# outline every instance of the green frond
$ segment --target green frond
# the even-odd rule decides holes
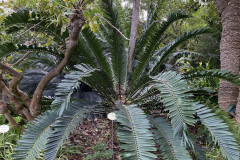
[[[142,37],[141,37],[136,46],[136,52],[140,52],[139,63],[133,73],[133,81],[135,81],[139,79],[145,72],[146,74],[146,68],[148,67],[149,63],[153,56],[156,50],[157,49],[164,38],[163,35],[164,33],[172,23],[180,19],[186,18],[188,17],[186,14],[179,12],[175,13],[173,13],[168,17],[166,21],[164,21],[158,28],[158,24],[159,23],[155,22],[144,32],[143,33]],[[145,49],[142,47],[146,47]]]
[[[207,96],[213,95],[217,95],[217,91],[213,89],[207,88],[192,88],[194,89],[190,89],[188,93],[191,93],[195,95],[209,95]]]
[[[54,47],[38,47],[35,45],[29,45],[19,44],[15,45],[12,43],[5,43],[0,46],[0,58],[6,57],[13,53],[22,51],[25,52],[29,51],[34,52],[44,52],[52,55],[59,58],[63,58],[64,55],[56,48]]]
[[[183,80],[181,76],[176,74],[175,72],[169,71],[170,72],[166,72],[156,75],[158,76],[152,77],[155,83],[154,86],[157,89],[161,92],[159,95],[164,106],[166,111],[169,111],[169,118],[170,116],[174,135],[177,136],[183,136],[186,131],[187,133],[187,125],[194,125],[195,121],[193,114],[195,113],[195,111],[193,107],[194,102],[191,98],[193,94],[186,93],[189,91],[187,81]]]
[[[96,70],[90,67],[81,65],[81,71],[74,71],[66,75],[65,76],[63,80],[59,83],[57,88],[55,92],[55,96],[57,96],[53,102],[52,103],[51,107],[55,109],[58,109],[59,115],[60,116],[63,114],[64,110],[68,109],[69,104],[71,96],[74,90],[79,86],[81,82],[80,81],[85,77],[89,77],[93,71],[95,71]]]
[[[195,108],[200,119],[203,125],[207,128],[210,133],[211,137],[215,144],[218,144],[221,150],[222,155],[230,160],[239,160],[239,153],[238,146],[235,139],[233,138],[233,134],[229,131],[229,127],[224,123],[222,119],[217,116],[216,114],[211,112],[211,109],[208,108],[203,105],[199,104],[195,106]]]
[[[112,78],[112,73],[108,62],[106,57],[103,53],[103,49],[101,45],[101,42],[92,31],[88,28],[87,28],[83,30],[82,31],[80,35],[80,42],[81,42],[83,47],[85,47],[85,49],[88,53],[89,55],[93,56],[95,60],[98,65],[99,68],[104,71],[108,74],[109,78]]]
[[[0,57],[1,59],[10,55],[11,53],[16,52],[17,47],[12,43],[6,43],[1,45],[0,46]]]
[[[178,37],[163,47],[157,50],[153,55],[153,57],[154,57],[158,56],[157,61],[156,59],[153,63],[153,65],[149,72],[150,72],[151,76],[152,75],[157,73],[158,69],[160,66],[166,59],[169,55],[178,45],[187,40],[195,36],[202,34],[208,33],[212,33],[213,31],[213,30],[208,28],[205,28],[201,29],[195,29],[191,31],[187,32],[186,32],[182,34]]]
[[[203,78],[212,79],[217,78],[225,80],[230,82],[236,85],[236,86],[240,86],[240,80],[239,76],[237,76],[231,73],[230,71],[224,70],[212,69],[214,70],[193,70],[188,72],[183,75],[185,79]]]
[[[31,54],[26,58],[28,59],[26,59],[19,64],[18,67],[19,68],[22,70],[23,70],[31,68],[35,68],[44,70],[45,69],[56,65],[56,61],[57,61],[56,57],[48,55],[49,54],[43,54],[39,53],[37,54]],[[19,56],[18,57],[19,59]],[[15,60],[16,62],[16,59]]]
[[[106,26],[107,42],[110,44],[108,45],[109,49],[108,52],[110,52],[111,64],[110,62],[112,72],[113,72],[114,81],[116,85],[116,90],[120,92],[121,89],[126,87],[127,75],[127,71],[128,57],[126,52],[124,40],[121,34],[114,28],[108,24],[104,25]],[[119,29],[121,32],[120,23],[121,23],[119,20],[118,13],[116,9],[116,7],[113,2],[113,0],[102,0],[101,2],[101,6],[102,10],[105,15],[104,17],[115,27]]]
[[[158,21],[158,13],[160,6],[161,5],[157,5],[153,3],[152,3],[149,8],[148,13],[147,19],[144,25],[144,27],[140,37],[137,40],[136,46],[135,48],[134,55],[137,56],[144,51],[144,48],[151,38],[150,37],[155,34],[155,33],[157,30],[158,25],[159,25],[157,21]]]
[[[53,126],[52,124],[51,130],[51,134],[48,139],[44,153],[44,160],[54,160],[57,154],[57,151],[61,148],[63,144],[68,138],[69,134],[73,132],[74,130],[84,118],[86,118],[88,115],[92,110],[92,104],[89,105],[89,103],[82,101],[78,101],[76,102],[71,104],[68,110],[65,111],[62,115],[62,116],[57,118]]]
[[[72,67],[76,66],[75,65],[83,63],[94,68],[97,68],[98,66],[96,62],[95,61],[94,57],[89,52],[86,48],[84,40],[81,36],[80,34],[78,41],[79,40],[78,44],[75,49],[73,53],[72,54],[70,61],[68,65]]]
[[[105,72],[101,70],[96,70],[91,73],[91,76],[82,78],[82,81],[91,87],[98,93],[100,97],[104,99],[114,103],[115,99],[117,99],[116,92],[115,94],[114,87],[111,80]]]
[[[179,57],[177,58],[184,56],[189,56],[190,55],[203,57],[201,56],[204,56],[199,53],[185,50],[183,51],[181,51],[172,53],[172,55],[175,57]]]
[[[164,160],[191,160],[191,158],[182,141],[181,138],[175,137],[174,136],[171,125],[163,118],[161,117],[157,117],[155,118],[149,117],[150,122],[153,126],[153,131],[155,139],[160,145],[161,155],[162,155]]]
[[[117,16],[121,19],[118,21],[123,22],[125,23],[120,23],[120,28],[122,29],[122,33],[127,37],[130,37],[131,27],[131,11],[122,6],[121,1],[115,1],[116,7],[119,15]]]
[[[13,159],[20,160],[32,160],[38,158],[40,152],[45,149],[45,146],[47,142],[48,136],[49,138],[51,128],[53,124],[54,122],[55,124],[55,119],[57,116],[56,112],[48,111],[42,115],[40,116],[31,123],[28,124],[27,127],[26,131],[21,137],[17,144],[17,145],[14,149],[14,153],[12,156]]]
[[[127,99],[131,99],[132,102],[137,98],[140,96],[143,96],[145,92],[142,91],[148,89],[148,86],[153,82],[151,78],[149,76],[145,75],[146,76],[143,76],[139,79],[140,80],[132,84],[130,91],[127,94]]]
[[[50,23],[49,18],[48,18],[50,14],[47,12],[37,13],[34,11],[29,10],[25,9],[26,10],[21,10],[17,12],[15,12],[5,18],[3,24],[4,22],[5,27],[8,27],[8,33],[18,32],[20,30],[25,28],[23,27],[33,28],[31,29],[35,32],[45,33],[49,35],[49,34],[54,36],[56,41],[58,41],[62,43],[65,43],[65,38],[69,37],[68,36],[68,31],[66,31],[63,33],[61,33],[61,27],[63,26],[59,25],[57,26],[52,23]]]
[[[122,154],[121,154],[123,159],[128,160],[153,160],[157,158],[155,154],[151,153],[152,151],[156,151],[155,144],[153,140],[153,135],[149,129],[150,129],[150,125],[146,115],[145,116],[144,112],[135,105],[123,106],[119,104],[117,104],[119,111],[116,112],[117,118],[117,120],[119,123],[117,127],[118,131],[117,136],[118,134],[118,139],[120,142],[120,148],[124,150]]]

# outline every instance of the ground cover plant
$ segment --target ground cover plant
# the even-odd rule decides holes
[[[0,57],[5,57],[16,51],[31,51],[44,52],[53,56],[55,61],[68,59],[70,71],[66,74],[56,90],[54,100],[51,104],[51,108],[40,115],[27,125],[26,129],[14,150],[13,159],[36,159],[42,153],[44,159],[49,160],[54,159],[69,135],[88,115],[100,108],[117,113],[117,135],[123,159],[135,160],[157,159],[156,151],[157,151],[156,143],[160,145],[161,156],[165,159],[177,159],[182,160],[192,159],[189,151],[197,155],[198,150],[194,139],[195,135],[189,131],[191,127],[200,124],[206,128],[215,145],[219,146],[222,156],[228,159],[235,160],[239,159],[239,151],[237,141],[231,132],[227,123],[206,104],[196,100],[188,82],[195,78],[203,77],[220,78],[239,86],[240,81],[238,77],[227,71],[211,70],[194,70],[183,74],[167,67],[168,61],[173,55],[177,58],[183,54],[196,54],[188,51],[175,52],[176,47],[185,41],[195,36],[202,34],[213,33],[212,29],[206,28],[196,29],[183,33],[176,38],[165,44],[166,35],[164,34],[170,25],[178,20],[185,19],[190,16],[182,12],[177,12],[169,14],[166,19],[159,22],[158,15],[159,5],[151,5],[145,25],[134,45],[132,35],[129,43],[123,34],[129,30],[119,17],[125,15],[118,12],[120,7],[111,0],[103,0],[99,2],[104,21],[95,33],[89,28],[85,28],[80,31],[84,21],[83,11],[80,5],[75,8],[70,21],[70,35],[66,32],[62,33],[59,29],[47,24],[47,20],[41,18],[46,12],[40,14],[33,11],[25,10],[14,13],[5,19],[5,24],[9,29],[9,34],[23,29],[18,24],[34,26],[34,32],[51,32],[58,46],[48,48],[34,44],[26,45],[17,45],[11,42],[1,45]],[[82,82],[88,84],[101,98],[102,102],[92,102],[70,97]],[[39,113],[40,105],[33,106],[31,101],[29,111],[26,107],[20,108],[26,119],[31,121]],[[152,115],[148,110],[156,105],[166,112],[167,118]],[[1,62],[0,68],[4,73],[13,76],[12,81],[18,76],[18,72],[14,72]],[[8,83],[1,82],[1,87],[5,88],[4,92],[9,94],[10,101],[14,104],[19,104],[18,99],[14,99],[8,91]],[[9,87],[13,92],[25,102],[17,87],[10,85],[19,83],[9,83]],[[8,115],[5,102],[1,100],[2,113]],[[68,52],[73,52],[71,61]],[[64,67],[55,70],[61,71]],[[77,24],[77,32],[75,28],[75,24]],[[72,44],[77,48],[71,48]]]

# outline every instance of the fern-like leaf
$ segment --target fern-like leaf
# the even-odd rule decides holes
[[[47,34],[54,35],[55,42],[56,41],[61,43],[65,43],[65,38],[69,37],[68,36],[68,32],[67,29],[63,34],[61,31],[61,25],[56,26],[52,23],[50,23],[49,19],[49,15],[51,15],[47,12],[37,13],[34,11],[29,10],[27,9],[23,9],[25,10],[20,10],[17,12],[15,12],[5,18],[3,23],[5,24],[5,27],[8,27],[8,33],[11,33],[19,31],[20,29],[24,29],[24,27],[28,27],[30,29],[34,30],[34,32],[46,33]]]
[[[203,105],[199,104],[195,106],[195,108],[200,119],[203,125],[207,128],[211,135],[214,142],[220,146],[221,151],[222,155],[230,160],[239,160],[239,153],[238,146],[235,139],[233,138],[233,134],[229,131],[229,127],[224,123],[222,119],[217,116],[216,114],[211,112],[211,109],[210,109]]]
[[[171,125],[163,118],[161,117],[157,117],[155,118],[149,117],[150,122],[153,126],[153,130],[155,139],[160,145],[161,155],[162,155],[164,160],[191,160],[191,158],[182,141],[181,138],[175,137],[174,137]]]
[[[152,74],[157,73],[158,69],[161,65],[166,59],[169,55],[178,45],[187,40],[197,35],[208,33],[212,33],[213,31],[213,30],[208,28],[205,28],[201,29],[197,29],[187,32],[184,33],[178,37],[168,44],[161,48],[156,51],[153,55],[153,57],[160,55],[159,56],[153,63],[155,63],[154,64],[150,70],[151,75],[154,75]]]
[[[68,108],[71,96],[74,90],[80,85],[81,81],[84,77],[89,77],[93,71],[96,71],[93,68],[81,65],[81,71],[74,71],[66,75],[65,76],[63,80],[59,84],[56,90],[56,91],[55,95],[57,96],[53,102],[51,106],[55,109],[57,108],[59,112],[59,116],[61,116],[65,109],[66,110]]]
[[[237,76],[231,73],[230,71],[224,70],[212,69],[214,70],[193,70],[188,72],[184,74],[184,78],[186,79],[203,78],[211,79],[216,78],[222,79],[230,82],[236,85],[236,86],[240,86],[240,80],[239,76]]]
[[[96,62],[97,62],[99,68],[104,71],[108,74],[109,78],[112,78],[112,73],[110,69],[109,62],[108,64],[107,59],[103,53],[103,49],[100,41],[92,31],[88,28],[86,28],[81,32],[80,41],[88,52],[88,54],[89,54],[94,57]]]
[[[189,91],[187,82],[183,80],[181,76],[176,74],[175,72],[169,71],[170,72],[165,72],[158,75],[154,77],[153,78],[156,84],[153,86],[161,92],[159,96],[161,99],[161,101],[165,107],[165,110],[169,111],[169,118],[170,116],[174,135],[177,136],[183,136],[185,131],[186,133],[187,131],[187,125],[192,125],[196,122],[193,115],[195,112],[193,108],[193,100],[191,99],[192,95],[193,94],[186,93]]]
[[[31,123],[27,125],[27,127],[26,131],[21,137],[17,144],[17,145],[14,149],[14,153],[12,156],[13,159],[20,160],[32,160],[38,158],[39,155],[41,150],[45,149],[45,146],[47,142],[48,138],[50,134],[51,126],[55,123],[55,119],[57,116],[57,112],[48,111],[47,112],[40,116]]]
[[[146,47],[145,51],[140,55],[139,59],[139,63],[135,70],[133,74],[133,81],[135,81],[139,79],[145,72],[147,67],[155,52],[157,48],[162,41],[164,37],[163,36],[164,33],[172,23],[180,19],[187,18],[188,16],[180,12],[176,13],[172,13],[168,18],[168,19],[161,24],[160,27],[155,26],[153,26],[158,24],[152,24],[154,25],[149,27],[149,31],[145,31],[150,33],[146,33],[146,35],[141,39],[149,39],[147,42],[149,43],[145,45]],[[146,40],[143,40],[143,42],[139,42],[139,44],[137,44],[136,48],[138,48],[138,45],[144,46]],[[154,29],[155,28],[157,29]]]
[[[62,53],[55,47],[38,47],[35,45],[29,45],[19,44],[15,45],[12,43],[5,43],[0,46],[0,58],[6,57],[13,53],[22,51],[25,52],[29,51],[34,52],[42,52],[47,53],[59,58],[63,58],[64,57],[63,53]]]
[[[116,89],[119,93],[121,89],[126,87],[127,75],[127,65],[128,57],[125,49],[125,45],[124,40],[122,36],[118,31],[108,24],[106,25],[107,31],[107,38],[107,42],[110,44],[108,45],[111,59],[111,68],[113,73],[114,79],[114,81],[116,85]],[[102,0],[101,3],[101,7],[106,19],[114,26],[120,30],[121,30],[120,25],[121,22],[119,21],[120,19],[118,16],[118,11],[117,13],[116,7],[113,2],[113,0]]]
[[[74,130],[84,118],[86,118],[88,115],[92,110],[92,104],[89,105],[89,103],[82,101],[78,101],[74,103],[71,103],[71,105],[68,110],[65,111],[62,116],[57,118],[55,123],[54,124],[51,128],[51,134],[48,139],[48,141],[46,145],[46,148],[44,152],[44,160],[54,160],[57,154],[57,152],[59,149],[68,138],[69,134],[73,132]]]
[[[147,117],[142,110],[136,107],[136,105],[123,106],[119,104],[117,104],[119,111],[117,111],[117,121],[119,122],[117,135],[120,142],[120,148],[124,150],[123,154],[122,152],[122,157],[127,160],[152,160],[157,158],[155,154],[151,153],[151,151],[156,151],[155,144],[153,140],[153,135],[149,129],[150,129],[150,125],[148,120]]]

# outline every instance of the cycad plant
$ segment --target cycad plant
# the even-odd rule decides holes
[[[117,116],[117,134],[122,152],[122,158],[128,160],[147,160],[156,159],[156,143],[159,143],[162,157],[170,160],[174,159],[183,160],[192,159],[187,149],[198,152],[194,148],[194,142],[188,128],[199,122],[204,125],[209,132],[215,144],[220,147],[222,155],[228,159],[235,160],[239,159],[238,145],[229,130],[227,125],[214,113],[208,107],[196,102],[188,86],[187,79],[197,77],[209,76],[209,72],[203,73],[191,73],[184,75],[170,70],[166,71],[162,67],[179,44],[197,35],[212,32],[209,28],[198,29],[183,33],[179,37],[164,45],[165,33],[169,26],[176,21],[189,17],[183,13],[179,12],[170,14],[166,20],[160,23],[158,17],[158,6],[153,4],[150,8],[148,17],[135,46],[133,51],[134,61],[130,61],[128,56],[130,45],[127,49],[128,42],[122,35],[127,29],[119,17],[118,6],[111,0],[102,0],[100,3],[103,14],[102,24],[98,32],[94,33],[87,27],[80,33],[78,45],[73,54],[76,69],[69,72],[58,86],[55,99],[52,103],[51,110],[47,111],[28,124],[27,128],[18,144],[12,157],[19,160],[23,159],[30,160],[36,159],[43,150],[44,155],[43,158],[47,160],[51,160],[55,158],[58,151],[64,143],[70,134],[79,123],[93,111],[100,106],[114,111]],[[71,95],[78,86],[83,82],[93,88],[103,100],[101,103],[97,103],[89,102],[78,99],[72,99]],[[150,114],[146,114],[145,109],[150,108],[156,104],[161,104],[161,106],[167,113],[168,120],[161,117],[155,117]],[[230,72],[211,71],[219,77],[231,81],[239,86],[239,81],[238,77],[232,77]],[[132,63],[132,69],[129,69],[129,63]]]

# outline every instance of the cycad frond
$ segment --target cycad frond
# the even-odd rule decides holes
[[[38,118],[28,125],[26,131],[22,136],[14,150],[14,154],[11,157],[17,160],[31,160],[36,159],[39,155],[40,151],[44,149],[47,142],[48,136],[49,138],[51,126],[55,123],[55,118],[57,117],[57,113],[51,111],[47,111],[42,115],[38,117]]]
[[[105,27],[107,27],[107,37],[106,37],[109,44],[109,50],[111,54],[110,56],[111,58],[111,65],[113,73],[115,84],[116,82],[116,89],[120,92],[121,89],[126,87],[127,73],[127,65],[128,57],[125,49],[125,45],[124,40],[122,36],[116,29],[111,26],[107,24]],[[116,11],[116,6],[114,6],[113,0],[102,0],[101,2],[101,6],[102,10],[105,15],[105,17],[112,25],[120,30],[120,23],[117,10]]]
[[[183,51],[175,52],[171,54],[175,57],[190,56],[188,55],[198,56],[202,56],[200,57],[204,56],[196,52],[184,50]]]
[[[138,41],[138,43],[136,47],[138,51],[138,52],[142,52],[140,55],[139,59],[139,63],[133,73],[133,81],[137,80],[144,74],[149,63],[153,56],[155,51],[163,39],[163,35],[164,33],[172,23],[180,19],[187,18],[188,16],[180,12],[176,13],[174,13],[169,16],[167,20],[162,23],[159,28],[157,22],[153,23],[146,32],[147,33],[143,33],[142,41]],[[141,47],[146,46],[146,48],[145,50]]]
[[[158,10],[159,6],[157,5],[151,4],[148,14],[147,19],[144,25],[144,28],[138,40],[137,38],[136,48],[135,46],[134,55],[135,57],[142,53],[145,46],[148,42],[150,40],[150,36],[157,30],[158,23],[156,22],[158,17]]]
[[[159,74],[153,78],[156,84],[153,86],[161,92],[159,96],[161,99],[161,101],[165,107],[165,110],[169,111],[169,118],[170,116],[174,135],[177,136],[183,136],[184,132],[187,131],[187,125],[192,125],[196,122],[193,115],[195,112],[192,105],[193,105],[193,100],[189,97],[192,97],[192,95],[185,92],[188,92],[188,86],[187,82],[183,80],[181,76],[176,74],[175,72],[169,71],[170,72],[166,72]]]
[[[207,88],[192,88],[194,89],[190,89],[188,93],[191,93],[195,95],[209,95],[207,96],[213,95],[217,95],[217,91],[213,89]]]
[[[46,33],[52,35],[54,35],[56,41],[58,41],[62,43],[65,43],[65,38],[69,37],[68,36],[68,31],[65,31],[65,32],[61,34],[61,27],[63,26],[59,25],[57,26],[52,23],[51,25],[49,21],[47,20],[50,18],[48,18],[50,14],[48,12],[36,13],[35,11],[27,10],[20,10],[20,11],[12,13],[11,15],[7,16],[4,20],[5,27],[9,27],[8,32],[16,32],[25,27],[23,26],[26,26],[30,28],[36,32]]]
[[[55,92],[56,92],[55,95],[57,96],[53,102],[51,106],[55,109],[58,108],[59,114],[60,117],[65,110],[68,108],[71,96],[71,95],[76,88],[79,87],[80,83],[81,83],[80,81],[85,77],[89,77],[94,70],[95,72],[95,69],[87,67],[82,65],[81,67],[81,71],[74,71],[66,75],[65,76],[63,80],[59,84]]]
[[[137,81],[138,82],[133,83],[130,90],[127,95],[127,99],[131,99],[132,102],[140,96],[143,96],[144,93],[143,90],[150,85],[151,82],[153,82],[151,78],[147,75],[143,76]]]
[[[152,129],[153,127],[154,136],[158,144],[159,142],[160,146],[161,154],[163,157],[163,159],[170,160],[191,160],[191,158],[182,141],[181,138],[175,137],[174,138],[173,132],[171,126],[165,119],[161,117],[157,117],[155,118],[149,117],[150,122],[153,126]]]
[[[112,78],[112,73],[110,69],[109,63],[108,63],[106,58],[104,54],[103,53],[103,48],[101,47],[101,43],[93,32],[88,28],[86,28],[81,32],[80,41],[85,48],[88,52],[88,54],[89,54],[94,57],[97,63],[99,68],[104,71],[109,75],[109,78]]]
[[[91,76],[87,77],[83,77],[82,80],[85,83],[91,87],[98,93],[100,97],[104,99],[114,103],[114,99],[118,98],[117,97],[115,92],[114,89],[112,82],[108,75],[104,71],[100,70],[96,70],[91,73]]]
[[[208,33],[214,32],[213,31],[213,30],[208,28],[205,28],[201,29],[195,29],[191,31],[183,33],[183,34],[178,37],[168,44],[161,48],[156,51],[153,55],[154,57],[156,56],[160,56],[152,63],[154,63],[150,70],[150,74],[153,75],[155,73],[157,73],[158,69],[160,66],[166,59],[169,55],[178,45],[187,40],[197,35]]]
[[[56,57],[61,58],[64,56],[56,47],[38,47],[35,45],[27,45],[21,44],[15,45],[12,43],[5,43],[0,46],[0,58],[6,57],[15,52],[24,51],[24,52],[28,51],[35,52],[44,52],[52,55]]]
[[[239,160],[239,153],[238,146],[235,139],[233,138],[233,134],[229,131],[229,127],[224,123],[222,119],[218,117],[215,113],[211,113],[211,109],[208,108],[203,105],[199,104],[195,106],[196,112],[197,110],[197,115],[199,116],[202,123],[208,130],[210,133],[215,144],[218,144],[220,147],[222,155],[230,160]]]
[[[239,76],[237,76],[231,73],[230,71],[224,70],[212,69],[214,70],[193,70],[188,72],[184,74],[184,78],[186,79],[203,78],[213,79],[216,78],[222,79],[230,82],[236,85],[236,86],[240,86],[240,80]]]
[[[82,101],[78,101],[74,103],[71,103],[71,105],[69,108],[69,110],[66,110],[61,117],[57,118],[53,126],[52,124],[51,130],[51,134],[48,139],[48,141],[46,145],[46,148],[44,152],[44,159],[47,160],[54,160],[60,147],[62,147],[63,143],[68,139],[69,134],[73,132],[74,130],[84,118],[86,118],[88,115],[92,110],[91,106],[86,102]]]
[[[151,151],[156,151],[155,144],[153,140],[153,135],[149,129],[150,129],[150,125],[148,120],[147,117],[142,110],[136,107],[136,105],[122,106],[119,104],[117,104],[119,111],[117,111],[117,120],[119,123],[117,129],[118,127],[118,139],[120,142],[120,148],[124,150],[121,157],[127,160],[152,160],[157,158],[155,154],[151,153]]]

